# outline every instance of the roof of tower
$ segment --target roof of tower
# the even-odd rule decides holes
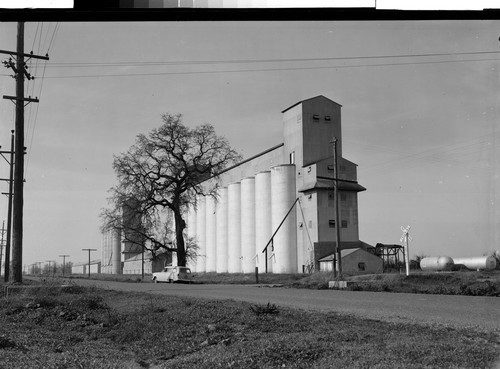
[[[298,192],[302,192],[305,193],[310,191],[321,190],[329,190],[333,189],[334,185],[334,180],[332,179],[321,177],[322,178],[317,178],[315,182],[304,185],[298,189]],[[360,185],[357,181],[344,180],[338,179],[339,184],[338,189],[344,191],[362,192],[366,190],[366,188]]]
[[[317,96],[303,100],[300,101],[282,111],[281,113],[283,113],[289,110],[298,105],[308,101],[316,99],[321,98],[328,100],[336,104],[341,107],[343,106],[341,105],[330,99],[329,99],[323,95],[319,95]]]

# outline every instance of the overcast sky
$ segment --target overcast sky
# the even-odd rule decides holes
[[[368,190],[359,194],[359,238],[366,243],[400,243],[401,226],[411,225],[410,255],[475,256],[500,248],[500,140],[499,113],[500,21],[459,21],[273,22],[55,23],[26,23],[25,50],[40,54],[49,53],[50,62],[38,62],[35,82],[28,82],[26,95],[38,96],[41,103],[26,106],[26,167],[23,265],[50,260],[63,261],[58,255],[69,254],[72,262],[86,261],[87,255],[81,248],[98,248],[92,258],[100,258],[101,242],[98,213],[107,205],[108,189],[116,182],[112,167],[113,155],[126,151],[138,135],[161,125],[161,113],[183,113],[186,125],[194,126],[208,122],[247,158],[283,141],[281,111],[301,100],[322,94],[342,105],[343,157],[358,164],[358,180]],[[0,144],[5,150],[10,144],[10,131],[14,126],[14,104],[4,99],[0,103]],[[0,23],[0,50],[16,50],[16,23]],[[0,95],[15,95],[15,82],[4,67],[0,73]],[[6,217],[6,196],[0,199],[0,220]],[[8,178],[8,166],[2,158],[0,177]],[[2,193],[7,191],[7,182],[0,182]]]

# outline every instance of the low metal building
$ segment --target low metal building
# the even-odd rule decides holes
[[[341,262],[343,274],[372,274],[383,273],[383,260],[379,257],[371,253],[360,248],[352,249],[341,250]],[[319,265],[320,271],[333,271],[333,267],[334,253],[319,260]]]
[[[71,269],[71,274],[88,274],[89,272],[89,266],[90,268],[90,273],[93,274],[97,274],[101,273],[101,260],[92,260],[89,265],[89,262],[73,263]]]

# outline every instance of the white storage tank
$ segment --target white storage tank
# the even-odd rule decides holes
[[[264,171],[256,174],[255,179],[255,235],[256,249],[259,272],[266,272],[266,253],[261,253],[272,236],[271,213],[271,171]],[[267,272],[272,272],[272,262],[268,259],[267,266]],[[268,254],[268,258],[271,256],[271,249],[269,246]]]
[[[196,222],[197,242],[198,248],[196,260],[196,272],[205,272],[205,264],[206,242],[206,200],[204,196],[198,196],[196,203]]]
[[[467,269],[476,270],[491,270],[495,269],[497,265],[497,259],[491,255],[489,256],[470,257],[466,258],[454,258],[455,265],[464,265]]]
[[[121,232],[118,230],[113,230],[111,235],[112,239],[112,274],[122,274],[121,265]]]
[[[216,223],[215,206],[216,206],[214,197],[210,196],[206,196],[206,227],[205,268],[205,272],[216,272]]]
[[[241,202],[240,182],[228,184],[228,273],[241,273]]]
[[[216,205],[216,251],[217,255],[216,260],[216,273],[227,273],[228,269],[228,254],[227,231],[228,233],[227,226],[228,218],[227,213],[228,207],[227,201],[228,191],[226,187],[218,189],[218,199]]]
[[[281,165],[271,168],[271,191],[272,231],[275,232],[281,224],[280,228],[274,237],[274,246],[275,262],[273,266],[273,273],[293,273],[297,272],[297,262],[296,213],[295,208],[291,211],[286,219],[285,217],[296,199],[295,165]],[[282,225],[281,222],[285,219]]]
[[[446,256],[440,256],[438,257],[426,257],[420,260],[420,268],[424,271],[446,271],[451,270],[454,264],[454,260],[450,257]]]
[[[254,177],[248,177],[241,180],[241,247],[242,273],[254,273],[256,264],[255,261],[256,250],[255,241],[255,181]]]

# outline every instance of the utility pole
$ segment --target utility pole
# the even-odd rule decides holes
[[[46,262],[50,263],[49,264],[48,271],[49,277],[51,273],[51,271],[53,276],[55,274],[56,262],[53,260],[47,260]],[[51,268],[51,263],[54,263],[54,268]]]
[[[4,281],[9,282],[10,272],[10,257],[11,241],[12,219],[13,185],[14,156],[14,130],[11,130],[11,146],[10,151],[0,151],[2,158],[4,153],[10,153],[10,161],[6,159],[10,166],[9,179],[1,179],[9,181],[9,193],[1,193],[8,195],[8,206],[7,229],[7,235],[5,251],[4,277]]]
[[[4,236],[6,232],[5,227],[5,221],[3,221],[2,224],[1,234],[0,247],[0,269],[1,269],[1,265],[2,261],[3,251],[5,243],[4,242]],[[0,272],[1,275],[1,270]]]
[[[11,52],[0,50],[0,53],[16,55],[16,65],[10,59],[9,62],[4,62],[5,66],[12,68],[15,72],[16,84],[16,96],[2,96],[6,99],[15,100],[16,109],[15,128],[15,147],[14,186],[12,248],[12,263],[13,281],[16,283],[22,283],[22,264],[23,232],[23,193],[24,171],[24,112],[25,102],[38,102],[38,99],[24,98],[24,78],[32,79],[33,77],[28,73],[24,58],[26,57],[48,60],[48,56],[38,56],[31,54],[24,54],[24,22],[18,22],[17,33],[17,47],[16,52]]]
[[[62,274],[64,277],[65,269],[65,261],[66,257],[67,257],[71,256],[69,255],[63,254],[65,255],[60,255],[58,256],[63,258],[63,263]]]
[[[88,272],[88,276],[90,279],[90,273],[91,257],[91,251],[97,251],[97,249],[94,249],[89,248],[85,249],[82,249],[82,251],[88,251],[89,262],[88,266],[89,264]]]
[[[341,248],[340,243],[340,230],[341,224],[339,212],[339,207],[338,184],[338,175],[337,144],[338,140],[335,136],[330,143],[333,143],[334,163],[334,195],[335,217],[336,241],[335,251],[334,270],[334,276],[337,277],[342,278]]]

